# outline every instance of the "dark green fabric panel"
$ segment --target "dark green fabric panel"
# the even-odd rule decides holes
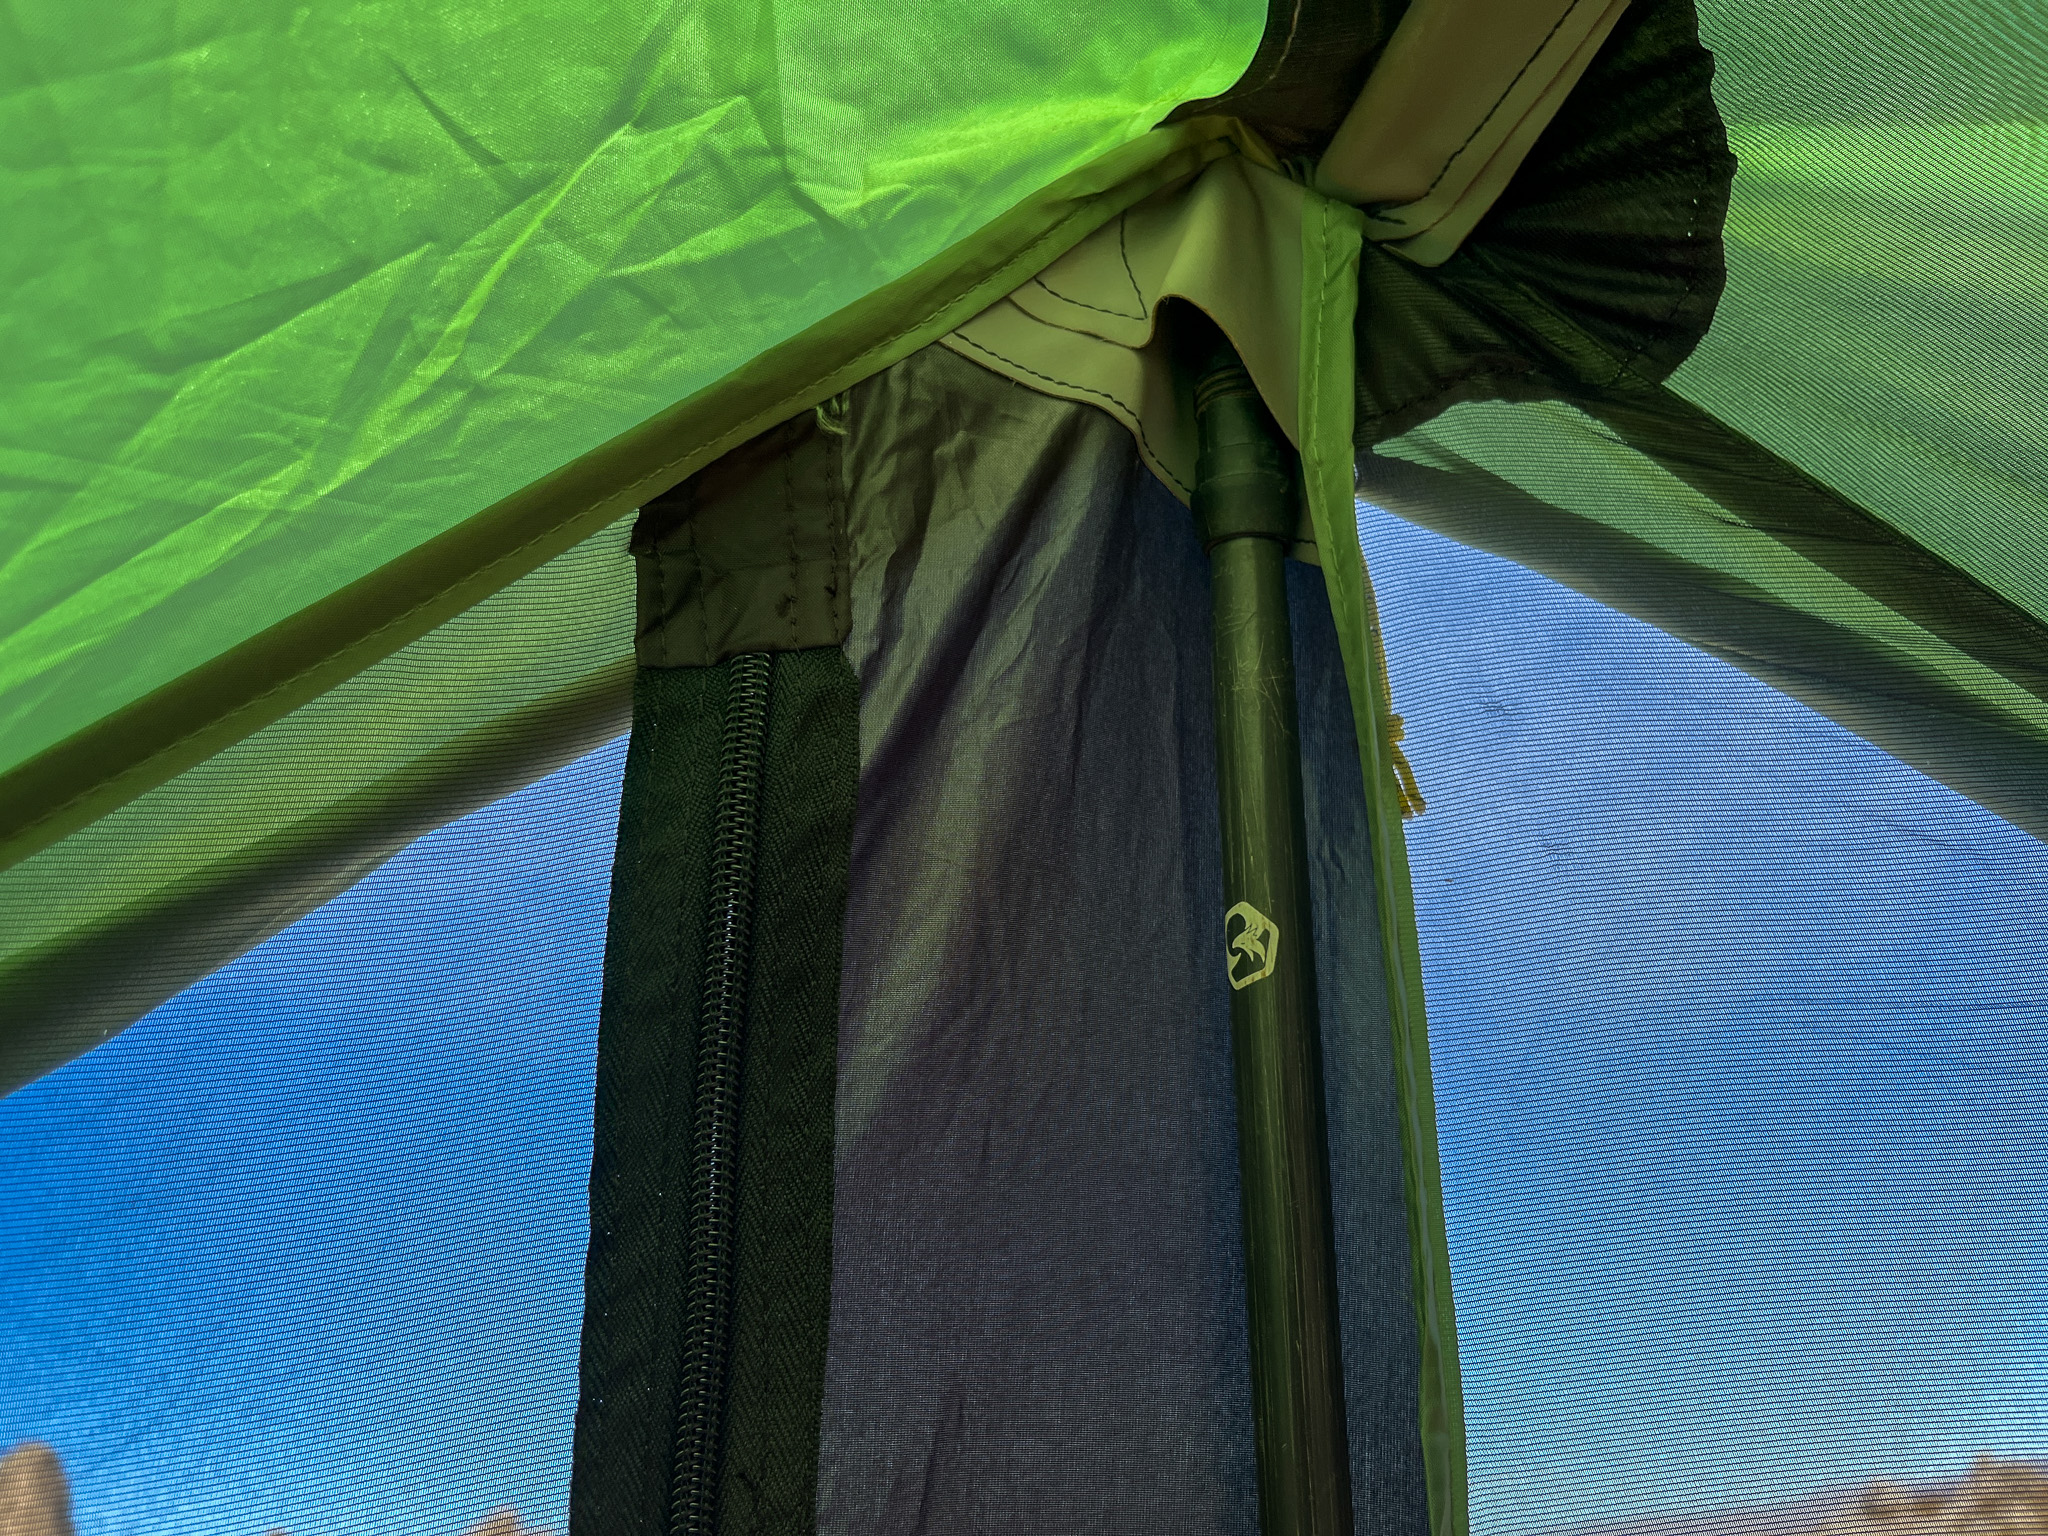
[[[631,541],[638,576],[637,654],[643,667],[707,666],[752,650],[792,650],[841,644],[850,626],[842,455],[843,428],[821,407],[776,425],[646,504]]]
[[[1357,336],[1356,442],[1363,448],[1397,435],[1464,400],[1542,398],[1594,387],[1655,385],[1683,361],[1705,332],[1726,279],[1721,237],[1735,166],[1711,92],[1713,58],[1700,44],[1692,0],[1635,0],[1501,198],[1459,252],[1438,268],[1421,268],[1368,243],[1361,265]]]
[[[681,1315],[675,1290],[688,1262],[680,1214],[669,1211],[670,1192],[682,1185],[689,1153],[673,1130],[690,1125],[695,1064],[693,1046],[706,928],[709,868],[726,674],[723,668],[642,671],[635,682],[635,721],[623,784],[600,1019],[590,1195],[591,1229],[571,1493],[571,1528],[579,1536],[664,1536],[673,1447],[673,1392],[678,1365]]]
[[[1236,83],[1220,95],[1186,103],[1169,115],[1168,123],[1212,113],[1237,117],[1256,130],[1280,156],[1321,155],[1354,102],[1379,55],[1407,9],[1408,0],[1271,0],[1264,32],[1251,63]]]
[[[600,1028],[582,1372],[571,1495],[573,1536],[666,1536],[685,1258],[680,1196],[686,1184],[720,738],[727,667],[642,669],[636,684],[635,723],[625,776]],[[741,1080],[741,1161],[720,1530],[793,1536],[813,1530],[831,1266],[832,1156],[840,949],[858,758],[858,688],[842,652],[830,647],[777,655],[771,689],[755,894],[755,934]]]

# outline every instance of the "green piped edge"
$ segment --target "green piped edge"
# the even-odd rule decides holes
[[[1467,1446],[1419,941],[1390,723],[1393,713],[1382,666],[1378,617],[1358,536],[1352,440],[1354,401],[1354,328],[1364,218],[1357,210],[1310,192],[1303,223],[1303,299],[1299,429],[1307,497],[1340,643],[1361,752],[1393,1039],[1414,1298],[1421,1347],[1420,1422],[1433,1536],[1468,1536]]]

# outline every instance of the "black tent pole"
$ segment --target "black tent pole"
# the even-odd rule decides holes
[[[1295,691],[1284,563],[1298,525],[1299,465],[1228,340],[1207,320],[1192,316],[1199,454],[1193,508],[1211,566],[1214,627],[1214,699],[1224,857],[1225,943],[1229,965],[1254,1420],[1262,1536],[1351,1536],[1353,1528]]]

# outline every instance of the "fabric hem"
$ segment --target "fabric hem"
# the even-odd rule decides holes
[[[1300,430],[1306,488],[1346,671],[1359,739],[1393,1031],[1416,1314],[1421,1346],[1420,1413],[1432,1536],[1468,1536],[1467,1460],[1462,1394],[1417,926],[1390,729],[1391,708],[1377,663],[1378,623],[1356,527],[1352,449],[1355,368],[1352,354],[1364,220],[1358,211],[1313,193],[1304,218]]]

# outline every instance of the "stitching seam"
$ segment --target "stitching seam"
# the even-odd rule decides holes
[[[1058,378],[1031,368],[961,334],[960,341],[1011,367],[1052,384],[1086,393],[1111,402],[1130,414],[1132,430],[1151,458],[1159,463],[1160,472],[1178,488],[1191,495],[1191,488],[1167,470],[1145,434],[1142,419],[1134,408],[1116,396],[1084,384]]]
[[[1124,311],[1091,304],[1055,290],[1040,276],[1036,276],[1030,281],[1047,293],[1063,302],[1096,312],[1127,319],[1146,321],[1151,318],[1151,310],[1132,270],[1127,250],[1125,221],[1128,215],[1120,215],[1118,223],[1118,240],[1121,259],[1134,296],[1138,304],[1138,313],[1134,314]]]
[[[1405,207],[1421,201],[1432,193],[1500,109],[1519,82],[1550,42],[1564,22],[1577,12],[1585,0],[1575,0],[1560,17],[1503,90],[1500,95],[1463,142],[1452,152],[1422,195],[1406,204],[1377,206]],[[1448,216],[1448,211],[1426,228],[1433,228],[1435,223]]]

